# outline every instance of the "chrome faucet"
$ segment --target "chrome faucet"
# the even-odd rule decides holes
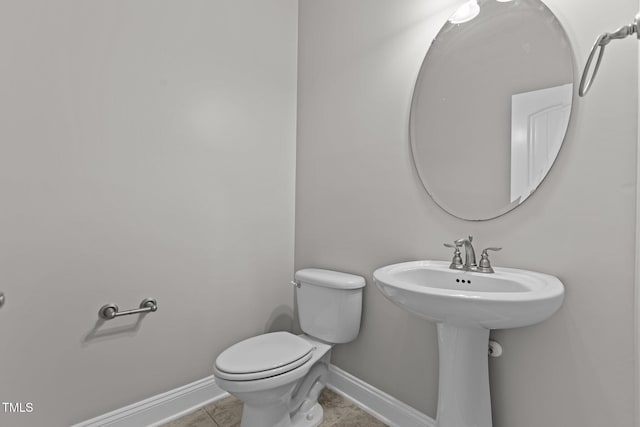
[[[499,251],[501,248],[490,247],[483,250],[479,266],[476,261],[475,251],[472,244],[473,238],[472,236],[468,236],[468,238],[458,239],[453,244],[445,243],[444,246],[455,249],[454,255],[449,268],[458,270],[479,272],[482,273],[494,273],[494,270],[491,265],[488,254],[488,251]],[[464,246],[465,252],[465,263],[462,262],[461,254],[459,248]]]
[[[465,252],[465,262],[463,266],[464,269],[473,271],[477,270],[476,258],[474,249],[472,244],[473,236],[468,236],[468,238],[459,239],[454,242],[456,246],[464,246]]]

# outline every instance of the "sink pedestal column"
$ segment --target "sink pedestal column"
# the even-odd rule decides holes
[[[439,348],[439,385],[437,415],[437,427],[492,427],[492,423],[488,368],[488,346],[490,330],[477,326],[463,326],[441,323],[437,325]]]

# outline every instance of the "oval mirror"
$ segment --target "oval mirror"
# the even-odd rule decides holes
[[[568,37],[553,13],[540,0],[469,0],[463,4],[445,24],[431,44],[420,70],[413,96],[410,121],[411,148],[416,169],[427,191],[437,204],[454,216],[469,220],[484,220],[499,216],[518,206],[538,187],[550,169],[561,147],[569,122],[573,93],[573,58]]]

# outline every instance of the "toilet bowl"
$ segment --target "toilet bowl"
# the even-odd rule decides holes
[[[349,274],[317,269],[304,269],[295,273],[296,295],[301,328],[305,334],[295,335],[288,332],[273,332],[250,338],[233,345],[219,355],[214,366],[214,376],[217,385],[244,402],[241,427],[316,427],[323,421],[323,410],[316,400],[326,384],[331,351],[334,344],[349,342],[356,338],[360,327],[362,292],[365,283],[364,278]]]
[[[268,426],[287,427],[318,426],[322,420],[322,409],[317,402],[317,398],[326,383],[331,346],[304,335],[298,336],[285,332],[275,332],[248,339],[233,346],[220,356],[228,356],[228,361],[237,354],[246,351],[248,355],[265,356],[265,363],[253,365],[249,362],[240,358],[235,360],[233,374],[222,369],[230,364],[216,363],[214,370],[217,385],[235,396],[244,402],[241,427]],[[267,354],[269,349],[274,347],[280,350],[280,354]],[[275,366],[271,369],[256,370],[270,365]],[[299,358],[288,363],[288,359]],[[248,372],[238,373],[242,370]]]

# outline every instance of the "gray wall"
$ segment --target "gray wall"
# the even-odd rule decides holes
[[[292,320],[292,293],[288,284],[293,269],[297,26],[296,0],[141,0],[135,1],[5,0],[0,7],[0,154],[0,290],[7,294],[7,304],[0,311],[0,402],[33,402],[35,412],[11,417],[0,411],[0,426],[67,426],[210,375],[216,355],[233,342],[272,328],[290,328]],[[96,315],[99,307],[111,301],[128,310],[150,295],[158,299],[159,311],[139,320],[134,316],[101,323]]]
[[[574,114],[565,144],[553,169],[536,193],[519,208],[498,219],[479,223],[460,221],[440,210],[423,190],[411,163],[407,130],[412,88],[428,44],[455,6],[452,1],[396,0],[300,1],[299,41],[298,134],[296,201],[296,268],[315,266],[362,274],[368,279],[361,335],[355,342],[337,347],[332,358],[338,366],[434,417],[437,397],[437,339],[434,325],[409,314],[387,301],[370,280],[374,268],[396,262],[417,259],[448,259],[449,252],[441,243],[473,233],[478,247],[500,245],[506,249],[494,256],[495,265],[537,270],[558,276],[566,286],[566,303],[554,317],[536,326],[492,333],[504,346],[505,354],[490,363],[495,427],[584,426],[632,426],[634,404],[633,353],[633,309],[637,94],[637,45],[632,39],[610,45],[598,81],[587,98],[576,100]],[[596,35],[627,23],[637,11],[637,0],[584,1],[548,0],[547,5],[558,15],[574,44],[577,62],[581,65]]]

